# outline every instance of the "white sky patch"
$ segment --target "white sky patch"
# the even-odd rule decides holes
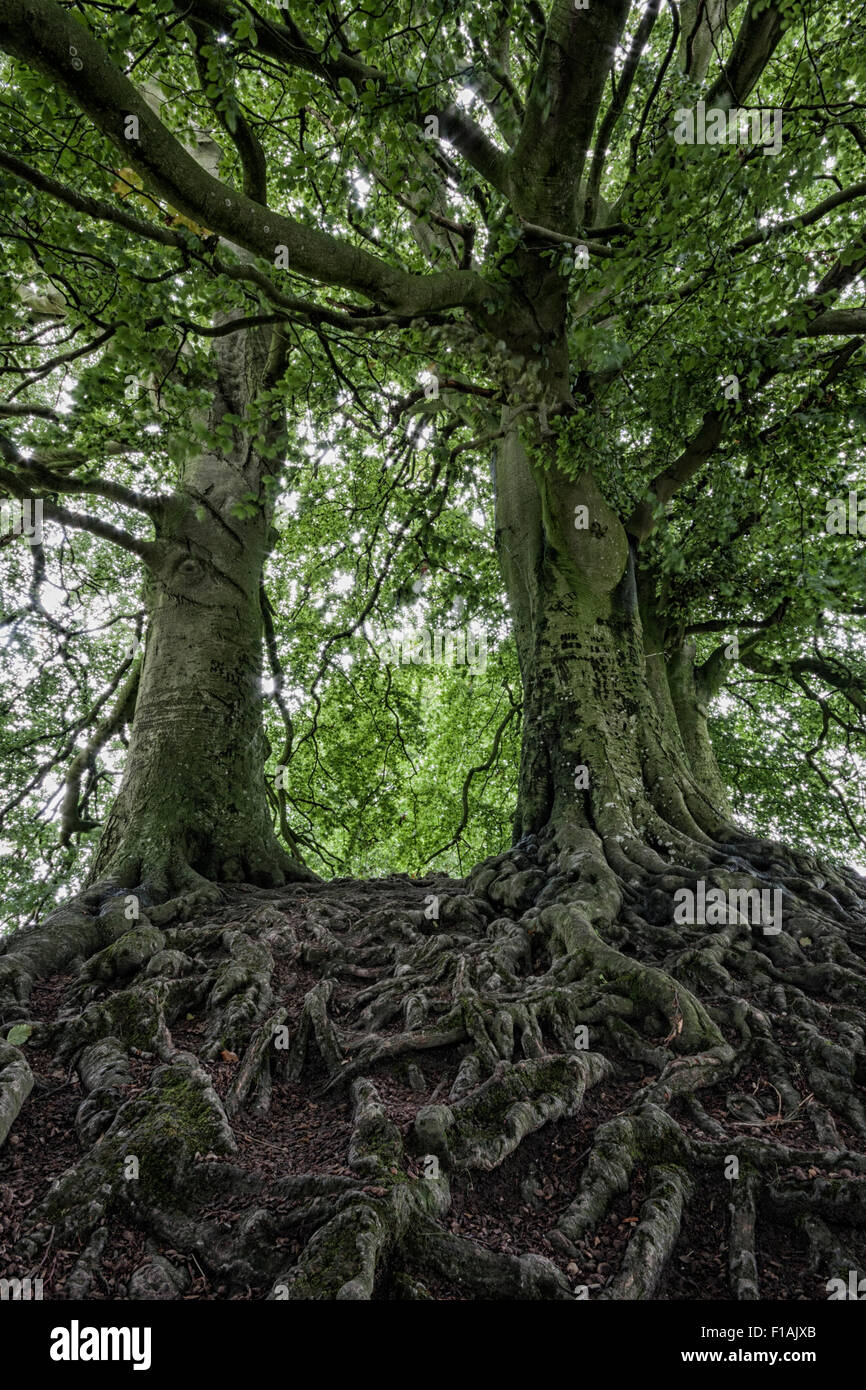
[[[366,178],[359,176],[354,179],[353,184],[359,205],[362,207],[366,207],[371,189],[371,184]]]
[[[46,582],[43,586],[41,596],[42,607],[50,614],[55,615],[64,607],[64,592],[50,583]]]
[[[275,510],[278,515],[294,516],[298,513],[300,498],[300,493],[296,492],[291,492],[286,494],[278,500]]]

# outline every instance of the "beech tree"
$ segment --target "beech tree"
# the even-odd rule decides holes
[[[33,1082],[20,1040],[74,1058],[106,1128],[81,1120],[82,1158],[44,1199],[19,1241],[24,1262],[57,1227],[87,1250],[119,1208],[179,1250],[194,1248],[234,1288],[254,1277],[277,1297],[425,1297],[424,1277],[455,1282],[476,1297],[570,1298],[590,1233],[623,1191],[647,1196],[607,1297],[649,1298],[662,1288],[700,1174],[734,1193],[725,1232],[733,1297],[759,1297],[757,1221],[796,1224],[816,1270],[840,1278],[854,1260],[837,1229],[863,1217],[864,880],[842,861],[862,844],[858,757],[864,722],[861,400],[863,333],[862,23],[837,3],[581,3],[333,7],[160,0],[143,14],[103,5],[0,0],[9,136],[0,156],[8,207],[3,230],[9,294],[0,483],[7,500],[41,504],[46,525],[78,532],[108,594],[97,620],[145,635],[143,650],[107,656],[98,698],[79,674],[39,679],[77,682],[78,710],[50,767],[66,759],[60,839],[94,833],[89,813],[129,731],[120,784],[77,895],[43,922],[7,936],[0,974],[9,1129]],[[374,775],[381,710],[410,764],[417,673],[382,655],[382,625],[426,619],[457,597],[496,647],[490,669],[447,673],[436,701],[446,833],[421,837],[441,873],[381,886],[321,884],[314,869],[370,870],[363,795],[341,816],[324,806],[322,760]],[[628,1083],[631,1099],[600,1123],[544,1250],[496,1255],[440,1224],[462,1175],[503,1165],[529,1133],[579,1114],[587,1088]],[[262,1175],[198,1157],[236,1151],[230,1118],[321,1065],[331,1097],[351,1089],[354,1121],[346,1175],[294,1174],[276,1185],[294,1214],[268,1212]],[[42,604],[46,547],[15,545],[9,625],[42,621],[15,659],[33,664],[58,621]],[[412,1054],[437,1057],[449,1101],[421,1106],[404,1135],[377,1091],[374,1073],[404,1068],[412,1091],[427,1091]],[[179,1191],[246,1193],[243,1224],[230,1238],[177,1212],[164,1173]],[[204,1058],[238,1063],[227,1098],[168,1030],[204,1006]],[[67,1018],[27,1021],[34,980],[76,966]],[[272,975],[280,954],[320,975],[289,1022]],[[122,1102],[130,1046],[161,1058],[146,1095]],[[331,602],[301,641],[280,600],[302,615],[318,585]],[[254,885],[269,906],[239,925],[231,885]],[[190,912],[220,912],[228,894],[234,927],[170,926]],[[773,1107],[728,1088],[758,1064]],[[305,1236],[290,1267],[267,1237],[273,1226]],[[318,492],[317,448],[338,458],[337,490]],[[132,1194],[115,1170],[130,1151],[150,1174]],[[19,761],[16,806],[48,775]],[[807,1106],[810,1129],[783,1144],[770,1121],[790,1123]],[[491,496],[495,553],[472,516]],[[450,753],[461,725],[474,743],[471,765]],[[495,627],[498,584],[507,594],[509,636]],[[362,732],[353,751],[337,727],[347,712]],[[397,820],[405,783],[376,807]],[[307,702],[300,739],[287,683]],[[463,862],[470,824],[486,856]],[[274,701],[265,715],[263,659],[269,660]],[[340,556],[362,556],[344,588]],[[327,505],[327,536],[309,515]]]

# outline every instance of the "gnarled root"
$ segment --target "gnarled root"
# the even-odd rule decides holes
[[[23,1216],[10,1262],[31,1260],[50,1240],[75,1253],[63,1288],[87,1289],[103,1258],[99,1234],[120,1220],[145,1230],[153,1246],[129,1287],[180,1288],[173,1273],[153,1261],[185,1256],[224,1293],[282,1299],[573,1298],[589,1291],[615,1301],[678,1296],[679,1252],[702,1201],[712,1225],[714,1296],[772,1297],[774,1273],[761,1260],[767,1231],[789,1229],[805,1251],[799,1286],[820,1297],[819,1277],[843,1278],[860,1269],[866,1216],[863,1089],[866,1076],[866,889],[857,879],[755,841],[691,841],[682,826],[652,845],[613,821],[602,836],[574,822],[481,865],[462,883],[431,879],[226,890],[186,924],[113,885],[82,896],[39,928],[8,939],[0,956],[0,1017],[11,1025],[37,1001],[32,1034],[16,1048],[0,1040],[0,1140],[12,1124],[29,1144],[35,1097],[52,1093],[44,1071],[46,1049],[77,1070],[82,1089],[68,1113],[82,1153]],[[738,918],[713,925],[674,922],[673,893],[699,879],[738,891],[783,881],[786,907],[781,931],[766,934]],[[41,1022],[35,983],[62,971],[72,975],[60,1013]],[[545,1237],[519,1214],[550,1200]],[[510,1206],[524,1249],[497,1222],[500,1205]],[[471,1213],[488,1200],[481,1223]]]

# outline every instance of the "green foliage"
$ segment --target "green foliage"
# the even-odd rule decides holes
[[[258,259],[265,285],[310,310],[285,309],[281,324],[290,344],[284,369],[252,418],[206,422],[215,384],[210,333],[230,315],[276,318],[274,294],[239,276],[246,256],[148,190],[121,199],[114,185],[123,159],[50,76],[3,58],[4,147],[47,177],[178,236],[170,248],[74,207],[6,167],[0,173],[0,326],[5,377],[37,414],[1,420],[17,449],[52,455],[77,476],[167,496],[181,487],[189,458],[265,428],[274,409],[286,412],[287,430],[259,493],[243,489],[231,509],[238,520],[283,507],[266,576],[291,738],[275,700],[265,702],[271,777],[284,758],[289,769],[288,820],[311,864],[327,873],[417,872],[427,861],[456,872],[508,843],[519,752],[519,716],[506,723],[497,760],[467,783],[468,821],[458,840],[464,786],[519,698],[519,677],[494,550],[491,466],[504,396],[536,406],[550,359],[540,329],[516,377],[495,334],[480,339],[462,312],[354,331],[351,318],[382,309]],[[715,408],[725,415],[724,443],[657,513],[658,527],[641,551],[644,577],[672,645],[693,635],[702,663],[729,632],[766,668],[731,664],[711,716],[712,737],[739,811],[757,828],[862,860],[861,764],[866,676],[864,537],[826,533],[826,500],[865,490],[862,401],[855,372],[833,373],[845,340],[802,337],[822,275],[862,254],[862,198],[776,237],[767,231],[863,178],[857,107],[866,65],[862,19],[835,1],[793,20],[759,86],[762,106],[784,105],[784,145],[773,158],[735,146],[677,146],[669,136],[675,110],[707,94],[670,65],[656,83],[671,42],[671,15],[663,8],[610,141],[601,197],[629,234],[601,238],[609,251],[582,270],[571,245],[554,240],[542,253],[567,294],[567,339],[576,412],[553,422],[560,469],[574,478],[589,461],[610,504],[625,519]],[[204,131],[222,147],[220,177],[231,192],[242,185],[241,124],[253,131],[268,168],[267,206],[416,274],[450,270],[466,249],[457,228],[471,226],[473,264],[485,277],[492,323],[504,289],[521,291],[532,237],[512,207],[453,146],[425,141],[416,114],[459,99],[503,150],[508,104],[493,79],[495,5],[397,0],[335,16],[310,0],[292,5],[292,23],[312,37],[322,63],[350,54],[386,76],[331,79],[262,56],[264,27],[283,18],[272,5],[263,19],[241,9],[204,50],[202,87],[189,34],[169,0],[134,8],[79,6],[115,61],[165,94],[162,118],[182,141]],[[86,529],[49,523],[43,548],[0,537],[0,766],[0,891],[9,921],[29,920],[83,880],[95,835],[61,850],[56,825],[65,767],[110,704],[146,602],[136,558]],[[377,658],[371,640],[389,628],[466,629],[488,638],[487,670],[397,665]],[[537,6],[515,6],[508,21],[512,85],[525,103],[538,60]],[[126,750],[115,737],[85,780],[87,814],[103,820]],[[109,498],[73,502],[143,539],[150,522]],[[417,399],[422,374],[435,369],[440,397]],[[733,31],[719,38],[718,62],[730,56]],[[862,303],[856,278],[841,303]]]

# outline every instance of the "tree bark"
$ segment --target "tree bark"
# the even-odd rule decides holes
[[[589,466],[582,467],[575,478],[567,477],[558,465],[551,439],[515,420],[498,455],[496,466],[497,544],[512,611],[524,689],[524,727],[515,839],[569,823],[607,835],[624,835],[645,841],[669,840],[671,829],[700,843],[727,830],[730,819],[694,685],[692,667],[676,643],[669,658],[663,649],[664,629],[638,592],[636,547],[602,495]]]
[[[113,879],[126,888],[141,886],[157,898],[203,879],[273,883],[311,875],[278,843],[269,814],[264,776],[266,752],[262,721],[262,619],[260,591],[273,510],[263,479],[273,466],[260,450],[279,443],[282,425],[272,418],[261,429],[249,420],[259,391],[268,381],[269,334],[244,330],[216,340],[213,355],[215,377],[206,437],[216,439],[227,411],[246,422],[233,428],[230,446],[212,446],[185,465],[178,491],[167,501],[157,524],[158,558],[150,565],[147,583],[149,619],[145,652],[123,781],[104,830],[92,872],[93,880]],[[249,515],[235,514],[245,504]]]

